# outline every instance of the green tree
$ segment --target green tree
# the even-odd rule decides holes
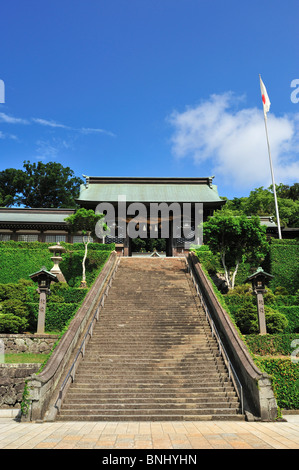
[[[277,223],[273,191],[273,187],[271,186],[267,189],[261,187],[257,188],[250,192],[249,197],[236,198],[227,201],[223,209],[225,211],[230,210],[239,215],[244,214],[248,216],[256,215],[261,216],[272,216]],[[276,185],[277,199],[279,211],[280,222],[282,226],[295,227],[299,227],[299,183],[295,183],[293,186],[289,186],[281,184]]]
[[[72,208],[78,207],[75,200],[78,197],[80,186],[84,181],[80,178],[74,176],[74,172],[68,167],[63,167],[60,163],[54,162],[49,162],[45,164],[41,162],[36,163],[32,163],[24,161],[23,165],[24,171],[11,168],[6,169],[0,172],[0,206],[17,206],[22,205],[26,207],[39,208],[61,208],[65,207]]]
[[[268,250],[268,243],[266,237],[266,227],[262,226],[258,217],[254,217],[248,218],[244,215],[240,216],[226,215],[218,211],[215,215],[211,217],[204,223],[203,230],[204,241],[209,247],[211,251],[215,254],[219,253],[224,271],[225,278],[229,289],[234,289],[235,279],[240,263],[246,261],[251,263],[257,265],[263,260]]]
[[[0,172],[0,207],[8,207],[19,204],[21,194],[24,189],[26,182],[26,174],[21,170],[12,168],[8,168]]]
[[[39,161],[38,163],[32,163],[24,161],[24,167],[26,174],[26,183],[23,189],[20,201],[25,207],[58,208],[68,207],[69,208],[76,207],[75,199],[78,197],[80,185],[84,182],[81,178],[75,177],[73,172],[70,167],[63,167],[60,163],[54,162],[49,162],[45,164]]]
[[[276,190],[278,197],[288,199],[290,199],[294,201],[298,201],[299,199],[299,183],[294,183],[292,186],[280,184],[276,186]],[[272,185],[270,188],[272,189]]]
[[[104,218],[104,214],[96,214],[92,209],[88,210],[84,208],[80,208],[73,214],[65,219],[65,220],[69,225],[73,233],[81,232],[83,236],[83,242],[85,246],[85,251],[84,256],[82,262],[82,276],[81,287],[87,287],[86,281],[85,266],[85,262],[87,257],[88,249],[88,244],[93,240],[90,238],[95,236],[96,224],[100,222]],[[108,228],[105,226],[106,230]]]

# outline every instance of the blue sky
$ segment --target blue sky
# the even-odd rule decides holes
[[[250,190],[260,186],[268,187],[271,181],[259,83],[259,73],[266,86],[271,102],[268,125],[276,183],[292,184],[299,180],[299,103],[298,0],[247,0],[74,0],[12,0],[2,2],[0,24],[0,77],[5,85],[5,102],[0,105],[0,170],[10,167],[22,168],[24,160],[57,161],[72,168],[76,175],[113,176],[213,176],[220,194],[229,198],[249,195]]]

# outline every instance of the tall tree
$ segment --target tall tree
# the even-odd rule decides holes
[[[225,278],[229,289],[234,289],[235,279],[240,263],[249,260],[257,265],[265,256],[268,250],[268,243],[266,237],[266,227],[262,226],[258,217],[247,218],[245,215],[239,216],[224,214],[220,211],[206,221],[203,227],[203,233],[204,241],[214,253],[219,253],[224,270]]]
[[[276,222],[275,207],[272,186],[267,189],[260,187],[250,192],[249,197],[236,198],[227,201],[224,208],[233,210],[235,214],[241,215],[242,213],[248,216],[256,215],[261,216],[273,216]],[[281,184],[276,186],[277,198],[281,225],[291,227],[299,227],[299,183],[296,183],[291,186]]]
[[[8,168],[0,172],[0,206],[4,207],[8,207],[20,204],[20,198],[26,184],[26,174],[21,170],[12,168]]]
[[[23,189],[20,201],[25,207],[58,208],[69,208],[76,207],[75,197],[78,197],[80,185],[84,181],[80,178],[76,177],[70,167],[63,167],[60,163],[54,162],[49,162],[45,164],[39,161],[38,163],[32,163],[25,161],[23,165],[26,173],[26,183]]]

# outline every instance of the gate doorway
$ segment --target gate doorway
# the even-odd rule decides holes
[[[158,256],[163,257],[172,255],[169,252],[169,240],[164,238],[141,238],[130,239],[129,256],[138,256],[143,257]]]

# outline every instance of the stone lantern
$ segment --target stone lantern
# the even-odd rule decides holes
[[[264,305],[264,300],[263,296],[266,290],[266,286],[265,284],[266,280],[273,279],[271,278],[275,277],[267,273],[260,267],[259,267],[255,273],[248,277],[246,281],[251,281],[253,290],[257,297],[257,303],[258,317],[260,334],[263,335],[267,333],[266,329],[266,325]]]
[[[50,271],[52,274],[56,275],[57,278],[59,282],[67,283],[64,276],[60,269],[59,264],[62,260],[61,254],[67,251],[66,250],[62,245],[61,247],[60,242],[58,242],[57,245],[51,246],[49,247],[49,251],[54,253],[51,259],[53,261],[54,265]]]
[[[51,282],[58,282],[57,276],[51,273],[52,272],[47,271],[45,267],[42,267],[40,271],[30,275],[30,277],[33,281],[38,283],[38,287],[37,291],[40,295],[39,306],[38,320],[37,331],[38,334],[44,334],[45,330],[45,323],[46,303],[47,295],[51,294],[50,293],[50,288]]]

